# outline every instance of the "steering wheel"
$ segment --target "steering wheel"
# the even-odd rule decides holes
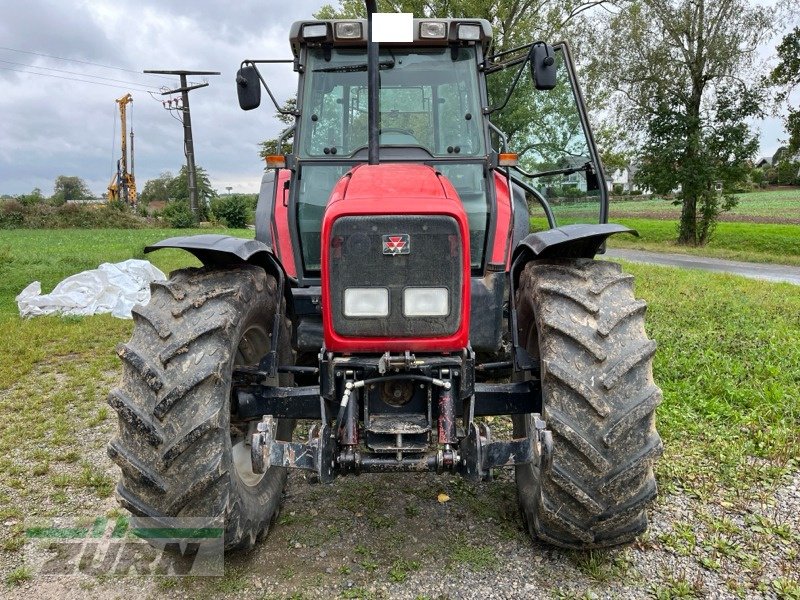
[[[385,128],[381,128],[380,132],[381,134],[386,133],[396,133],[400,134],[407,135],[414,137],[413,131],[406,129],[400,128],[389,127]]]

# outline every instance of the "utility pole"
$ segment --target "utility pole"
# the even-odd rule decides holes
[[[186,157],[190,207],[193,215],[197,218],[198,212],[196,173],[188,92],[210,85],[205,83],[188,86],[187,75],[219,75],[221,72],[177,70],[145,70],[143,73],[171,75],[178,75],[180,79],[180,87],[172,90],[162,92],[162,96],[181,92],[183,116],[181,120],[183,124],[184,136],[184,152]]]

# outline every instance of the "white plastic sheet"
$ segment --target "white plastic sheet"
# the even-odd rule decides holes
[[[57,284],[52,293],[41,295],[41,282],[35,281],[26,287],[16,298],[21,318],[55,314],[84,316],[105,313],[110,313],[117,318],[132,319],[131,310],[135,304],[148,304],[150,297],[150,282],[155,281],[162,281],[166,279],[165,274],[146,260],[131,259],[118,263],[103,263],[96,269],[87,271],[71,276]]]

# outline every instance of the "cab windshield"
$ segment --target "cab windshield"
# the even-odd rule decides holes
[[[381,146],[421,147],[434,157],[479,156],[484,153],[480,111],[475,48],[462,48],[452,53],[450,48],[396,49],[382,47],[380,53],[380,114]],[[368,145],[368,94],[367,90],[366,49],[319,49],[309,49],[304,89],[303,116],[298,154],[305,157],[348,157]]]

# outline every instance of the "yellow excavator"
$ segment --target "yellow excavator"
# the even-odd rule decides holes
[[[120,200],[135,208],[138,199],[137,194],[134,173],[134,135],[132,129],[130,133],[130,171],[128,171],[127,148],[127,105],[133,102],[133,96],[129,93],[115,101],[119,105],[121,129],[121,157],[117,162],[117,170],[108,187],[108,202]]]

